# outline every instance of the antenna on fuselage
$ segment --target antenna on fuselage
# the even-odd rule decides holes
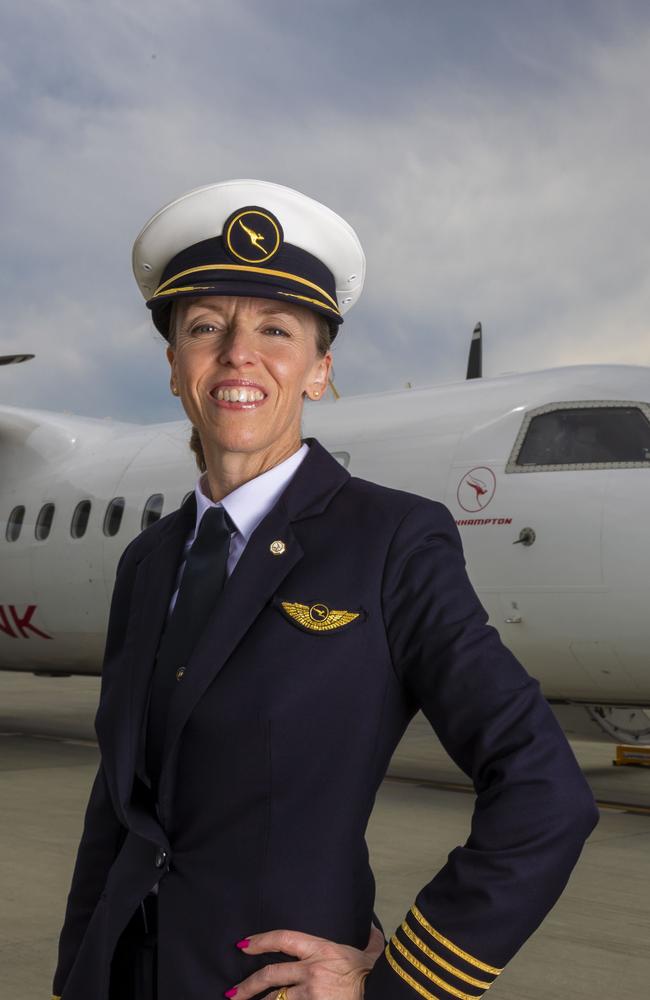
[[[479,321],[473,330],[468,358],[466,379],[482,378],[482,326]]]
[[[9,355],[0,356],[0,365],[5,365],[15,363],[23,362],[31,359],[36,356],[33,354],[15,354]]]

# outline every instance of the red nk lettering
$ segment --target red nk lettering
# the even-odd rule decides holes
[[[28,605],[24,613],[21,616],[14,605],[7,605],[12,621],[10,621],[4,606],[0,604],[0,631],[14,638],[22,637],[27,638],[30,631],[41,638],[50,639],[53,637],[40,630],[31,621],[33,615],[38,605]]]

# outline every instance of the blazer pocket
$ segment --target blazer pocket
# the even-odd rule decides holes
[[[368,613],[363,607],[347,608],[343,602],[334,602],[334,606],[327,605],[321,601],[309,601],[291,596],[275,595],[271,603],[289,623],[303,631],[318,636],[332,636],[359,626],[367,620]]]

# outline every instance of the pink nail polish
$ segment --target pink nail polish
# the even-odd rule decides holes
[[[236,946],[240,948],[247,948],[250,943],[250,939],[246,938],[244,938],[236,943]]]
[[[234,987],[225,992],[224,996],[231,998],[235,996],[237,992],[237,987]]]

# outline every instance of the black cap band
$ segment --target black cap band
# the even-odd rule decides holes
[[[252,206],[233,213],[225,223],[222,235],[204,240],[184,249],[173,257],[164,269],[158,287],[146,304],[151,309],[153,321],[159,331],[167,338],[172,301],[180,297],[214,295],[236,295],[271,298],[304,306],[328,318],[333,341],[342,319],[337,302],[334,276],[325,264],[307,251],[283,241],[282,230],[278,221],[269,211]]]

